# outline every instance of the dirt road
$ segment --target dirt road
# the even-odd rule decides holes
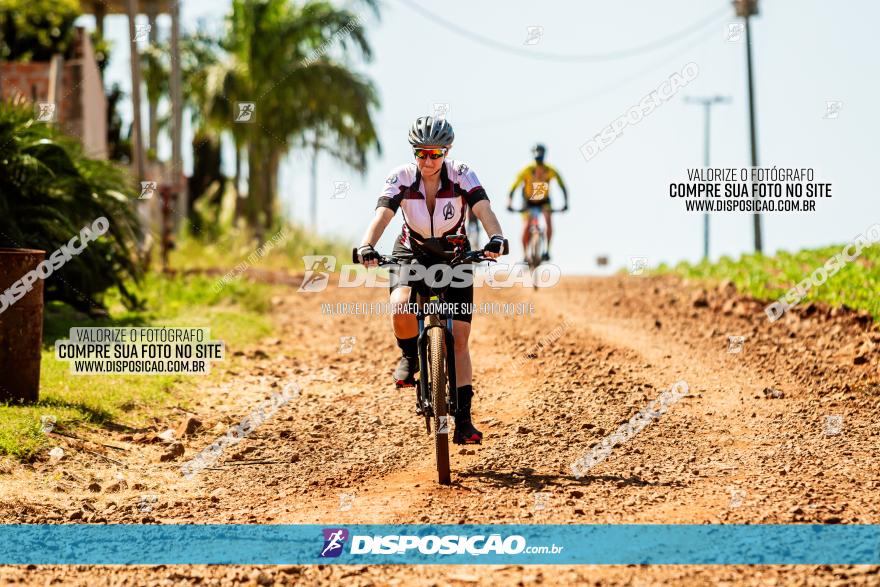
[[[880,523],[880,333],[864,315],[807,305],[770,324],[760,303],[739,297],[730,285],[706,291],[672,277],[619,276],[610,278],[569,278],[550,290],[480,288],[475,301],[531,305],[533,314],[478,314],[472,330],[476,423],[486,436],[483,446],[452,449],[453,486],[436,485],[431,445],[414,410],[413,391],[398,392],[389,383],[396,352],[387,316],[323,314],[321,303],[384,301],[385,290],[349,289],[303,295],[292,288],[273,302],[280,336],[253,348],[229,349],[228,370],[218,386],[206,386],[194,416],[203,424],[193,435],[180,438],[185,454],[161,463],[168,444],[146,441],[167,428],[175,429],[186,414],[171,412],[150,431],[101,433],[90,438],[129,449],[103,452],[116,462],[71,447],[63,461],[6,466],[0,473],[0,523],[64,523],[636,523]],[[379,585],[514,584],[878,584],[878,567],[551,567],[194,567],[142,568],[0,567],[0,581],[36,584],[191,584],[272,583]],[[679,379],[687,382],[690,394],[578,480],[569,466]],[[237,445],[226,449],[217,464],[188,481],[179,474],[179,467],[291,381],[303,391]],[[348,353],[340,353],[340,337],[356,337]],[[728,336],[745,336],[740,348]]]

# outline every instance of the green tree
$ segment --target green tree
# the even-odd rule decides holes
[[[74,22],[82,13],[79,0],[0,0],[0,58],[8,60],[25,61],[49,61],[54,53],[66,54],[75,40],[75,31]]]
[[[360,17],[351,11],[338,8],[323,0],[295,4],[285,0],[233,0],[228,37],[223,46],[233,56],[225,70],[226,76],[212,102],[214,112],[228,113],[227,124],[243,127],[238,131],[247,150],[248,182],[247,219],[258,234],[272,226],[277,206],[277,180],[281,158],[292,148],[306,146],[310,136],[320,133],[323,149],[342,162],[361,172],[365,171],[367,150],[380,147],[371,112],[379,103],[375,88],[367,78],[355,72],[345,60],[355,51],[366,61],[372,55]],[[256,123],[244,124],[233,123],[233,104],[240,101],[253,102],[256,107]],[[363,2],[375,12],[376,2]],[[333,57],[342,48],[342,59]]]

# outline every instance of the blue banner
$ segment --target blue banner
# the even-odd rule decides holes
[[[631,564],[880,564],[880,525],[392,525],[73,525],[0,525],[0,564],[154,565],[165,564],[263,564],[270,565],[315,564]]]

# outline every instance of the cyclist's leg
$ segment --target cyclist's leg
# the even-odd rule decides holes
[[[410,300],[411,292],[411,287],[407,286],[400,286],[392,289],[390,300],[392,312],[392,325],[395,336],[401,339],[406,339],[414,337],[418,335],[418,325],[414,314],[409,311],[408,304]]]
[[[551,207],[549,202],[542,207],[542,208],[546,229],[546,252],[549,253],[553,230],[552,221]]]
[[[472,368],[468,343],[471,327],[470,322],[453,319],[453,333],[455,341],[455,346],[456,384],[459,388],[465,385],[470,385],[472,381]]]
[[[472,319],[473,297],[473,267],[467,267],[468,277],[462,282],[453,282],[447,290],[445,296],[445,301],[451,304],[455,304],[457,311],[453,316],[453,327],[456,379],[456,385],[460,388],[465,385],[470,385],[472,378],[471,362],[468,343],[470,332],[470,324]]]
[[[473,426],[471,415],[471,404],[474,394],[472,384],[472,369],[468,343],[471,327],[473,300],[473,286],[472,281],[467,287],[449,288],[446,295],[446,301],[458,304],[459,311],[453,316],[453,334],[455,338],[455,365],[457,393],[459,402],[455,415],[455,429],[452,441],[459,444],[471,444],[480,443],[482,439],[482,433]]]
[[[391,270],[390,300],[392,315],[392,326],[398,346],[401,350],[401,356],[392,378],[397,386],[405,386],[413,384],[415,375],[418,370],[418,323],[408,304],[412,300],[413,292],[411,286],[400,284],[397,278],[399,274],[399,266],[393,266]]]
[[[529,229],[529,217],[528,208],[525,209],[527,210],[522,213],[523,226],[521,239],[523,248],[523,254],[524,258],[528,256]]]

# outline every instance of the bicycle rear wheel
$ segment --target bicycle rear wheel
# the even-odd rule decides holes
[[[446,398],[446,354],[444,332],[443,328],[431,328],[429,332],[430,382],[435,421],[435,453],[439,484],[450,484],[451,480],[449,457],[449,425],[448,408]],[[438,319],[433,315],[428,322],[432,325],[438,324]]]

